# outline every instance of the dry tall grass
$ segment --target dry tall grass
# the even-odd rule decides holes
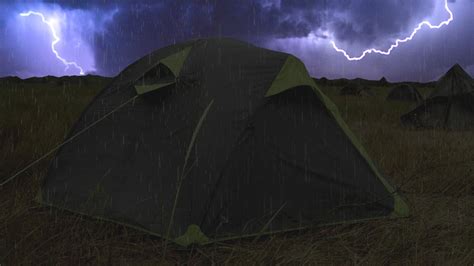
[[[40,206],[32,202],[48,164],[48,159],[21,175],[0,189],[0,261],[1,265],[58,264],[70,265],[83,264],[137,265],[176,264],[296,264],[355,264],[378,265],[387,264],[472,265],[474,261],[474,132],[422,131],[407,130],[399,125],[399,116],[411,108],[410,104],[383,101],[388,88],[376,88],[377,95],[371,98],[345,97],[337,96],[337,88],[322,88],[338,105],[344,118],[359,137],[382,171],[406,194],[412,214],[409,218],[392,220],[384,219],[358,224],[327,227],[300,232],[270,236],[256,242],[241,240],[182,250],[175,246],[170,245],[166,254],[166,260],[162,259],[162,241],[123,226],[98,221]],[[3,85],[0,89],[0,177],[7,177],[57,144],[63,139],[83,108],[105,83],[97,82],[87,87],[75,85],[56,87],[46,84]]]

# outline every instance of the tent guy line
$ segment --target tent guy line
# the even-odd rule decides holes
[[[125,102],[121,104],[111,111],[99,119],[83,129],[64,141],[53,148],[42,156],[37,159],[29,164],[28,165],[0,183],[0,187],[1,187],[8,183],[24,172],[52,154],[60,148],[88,130],[123,107],[131,102],[132,102],[140,96],[136,95]]]
[[[53,25],[54,21],[50,20],[47,20],[43,14],[39,12],[33,11],[27,11],[29,12],[25,12],[18,14],[23,17],[28,17],[32,15],[38,16],[41,18],[42,22],[48,26],[51,31],[53,38],[52,42],[51,43],[51,49],[52,51],[55,55],[58,60],[59,60],[66,66],[65,71],[71,66],[74,66],[77,70],[78,68],[80,76],[85,74],[85,73],[82,67],[77,64],[76,62],[72,61],[68,61],[62,57],[61,57],[59,53],[56,49],[55,47],[57,43],[61,40],[57,34],[55,30]]]
[[[444,6],[445,10],[449,13],[449,18],[437,25],[432,25],[431,22],[425,20],[418,24],[418,25],[412,32],[409,36],[403,39],[396,39],[395,43],[391,45],[389,49],[385,51],[374,48],[367,49],[359,56],[351,57],[345,50],[338,47],[334,41],[331,41],[332,46],[337,52],[341,53],[345,56],[347,60],[352,61],[358,61],[363,59],[367,55],[373,53],[384,55],[390,55],[393,50],[398,47],[401,43],[405,43],[411,41],[418,32],[423,26],[427,26],[431,29],[440,29],[441,27],[449,25],[452,20],[453,22],[454,16],[448,5],[448,0],[443,0],[445,1]]]

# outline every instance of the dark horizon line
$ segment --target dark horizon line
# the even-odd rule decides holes
[[[103,75],[95,74],[89,73],[91,74],[79,75],[72,75],[56,76],[52,75],[38,76],[31,76],[24,78],[17,76],[7,75],[9,76],[0,76],[0,80],[9,79],[29,80],[30,79],[53,78],[73,78],[77,77],[81,78],[86,77],[94,77],[107,78],[112,79],[118,76],[118,74],[114,76]],[[313,79],[320,80],[324,78],[328,81],[338,81],[342,80],[353,81],[359,80],[371,82],[380,82],[382,78],[385,78],[387,83],[395,84],[398,83],[409,83],[428,84],[432,83],[438,80],[425,81],[421,82],[412,80],[390,81],[387,78],[383,77],[380,79],[368,79],[359,77],[355,78],[351,78],[343,77],[338,78],[330,79],[324,76],[317,77],[315,76],[311,76]]]

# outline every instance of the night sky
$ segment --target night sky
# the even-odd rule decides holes
[[[52,75],[58,76],[79,74],[79,70],[72,65],[67,69],[51,50],[51,44],[54,39],[51,28],[36,15],[20,16],[22,12],[34,11],[41,12],[52,26],[60,40],[55,47],[61,57],[67,60],[76,62],[88,74],[114,76],[130,63],[159,47],[192,38],[215,36],[224,36],[238,38],[261,46],[294,54],[302,59],[313,76],[332,78],[356,78],[379,79],[384,76],[390,81],[410,80],[415,81],[435,80],[453,64],[460,63],[470,74],[474,75],[474,0],[449,0],[448,5],[454,16],[453,21],[439,29],[422,28],[410,42],[400,44],[390,55],[369,54],[360,61],[348,61],[344,55],[334,50],[331,41],[347,51],[350,56],[358,56],[369,47],[386,51],[397,38],[402,39],[410,35],[414,28],[424,20],[436,25],[449,18],[449,13],[444,9],[445,0],[155,0],[133,1],[86,0],[22,1],[0,0],[0,76],[18,76],[23,77]]]

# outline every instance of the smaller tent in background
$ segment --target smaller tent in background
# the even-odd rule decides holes
[[[435,89],[427,99],[412,111],[402,116],[401,120],[404,125],[425,128],[469,129],[474,129],[474,90],[473,81],[469,74],[464,71],[460,65],[456,64],[442,77],[438,81]]]
[[[438,80],[435,90],[429,95],[429,98],[440,97],[449,97],[455,95],[461,95],[470,94],[474,93],[473,81],[471,76],[458,64],[456,64],[443,76]]]
[[[413,87],[407,84],[402,84],[394,87],[389,93],[386,99],[388,101],[410,101],[419,102],[423,100],[423,98],[419,92]]]
[[[356,84],[348,84],[340,90],[340,95],[353,96],[361,96],[366,97],[373,96],[374,94],[370,88],[366,87],[362,87]]]
[[[379,81],[380,84],[384,85],[388,84],[388,82],[385,77],[382,77]]]

